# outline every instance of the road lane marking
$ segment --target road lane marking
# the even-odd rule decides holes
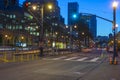
[[[76,60],[77,61],[83,61],[87,59],[88,59],[88,57],[84,57]]]
[[[80,72],[74,72],[74,74],[81,75],[82,73],[82,75],[86,73]]]
[[[101,58],[97,57],[92,59],[91,58],[90,62],[95,62],[99,59]]]
[[[67,57],[65,56],[61,56],[63,57],[54,58],[51,60],[59,60]]]
[[[77,58],[79,57],[70,57],[72,58],[63,59],[66,60],[72,60]]]

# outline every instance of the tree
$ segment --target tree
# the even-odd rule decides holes
[[[85,20],[82,19],[78,21],[76,25],[78,27],[75,29],[78,33],[78,37],[79,41],[84,41],[85,46],[89,46],[89,40],[92,39],[93,39],[92,34],[90,33],[88,25]]]
[[[16,0],[11,0],[12,5],[15,5],[16,4]]]

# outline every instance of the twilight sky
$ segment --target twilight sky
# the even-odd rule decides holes
[[[61,10],[61,14],[65,19],[65,24],[67,24],[67,10],[68,2],[78,2],[79,6],[79,11],[80,13],[84,13],[97,14],[95,15],[100,16],[110,20],[113,20],[113,15],[112,2],[115,0],[58,0],[58,4],[59,4]],[[106,36],[108,36],[109,33],[112,33],[112,23],[109,22],[101,19],[97,18],[97,35]],[[119,2],[117,9],[116,17],[118,26],[118,31],[120,31],[120,0],[116,0]],[[20,4],[21,3],[25,0],[20,0]]]

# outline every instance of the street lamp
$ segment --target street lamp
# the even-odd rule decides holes
[[[39,45],[43,45],[43,40],[44,36],[43,27],[44,15],[44,4],[42,4],[40,9],[41,13],[41,20],[40,27],[41,25],[40,32],[40,39],[39,37],[40,42],[39,40]],[[32,8],[34,10],[38,9],[37,8],[37,5],[33,5]],[[47,5],[48,9],[52,9],[52,5],[50,4]]]
[[[112,63],[114,63],[115,59],[118,55],[116,49],[116,9],[118,4],[115,0],[113,3],[113,28],[114,40],[114,51]]]

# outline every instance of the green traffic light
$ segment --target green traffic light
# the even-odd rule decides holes
[[[77,18],[77,15],[75,14],[73,14],[73,18]]]

